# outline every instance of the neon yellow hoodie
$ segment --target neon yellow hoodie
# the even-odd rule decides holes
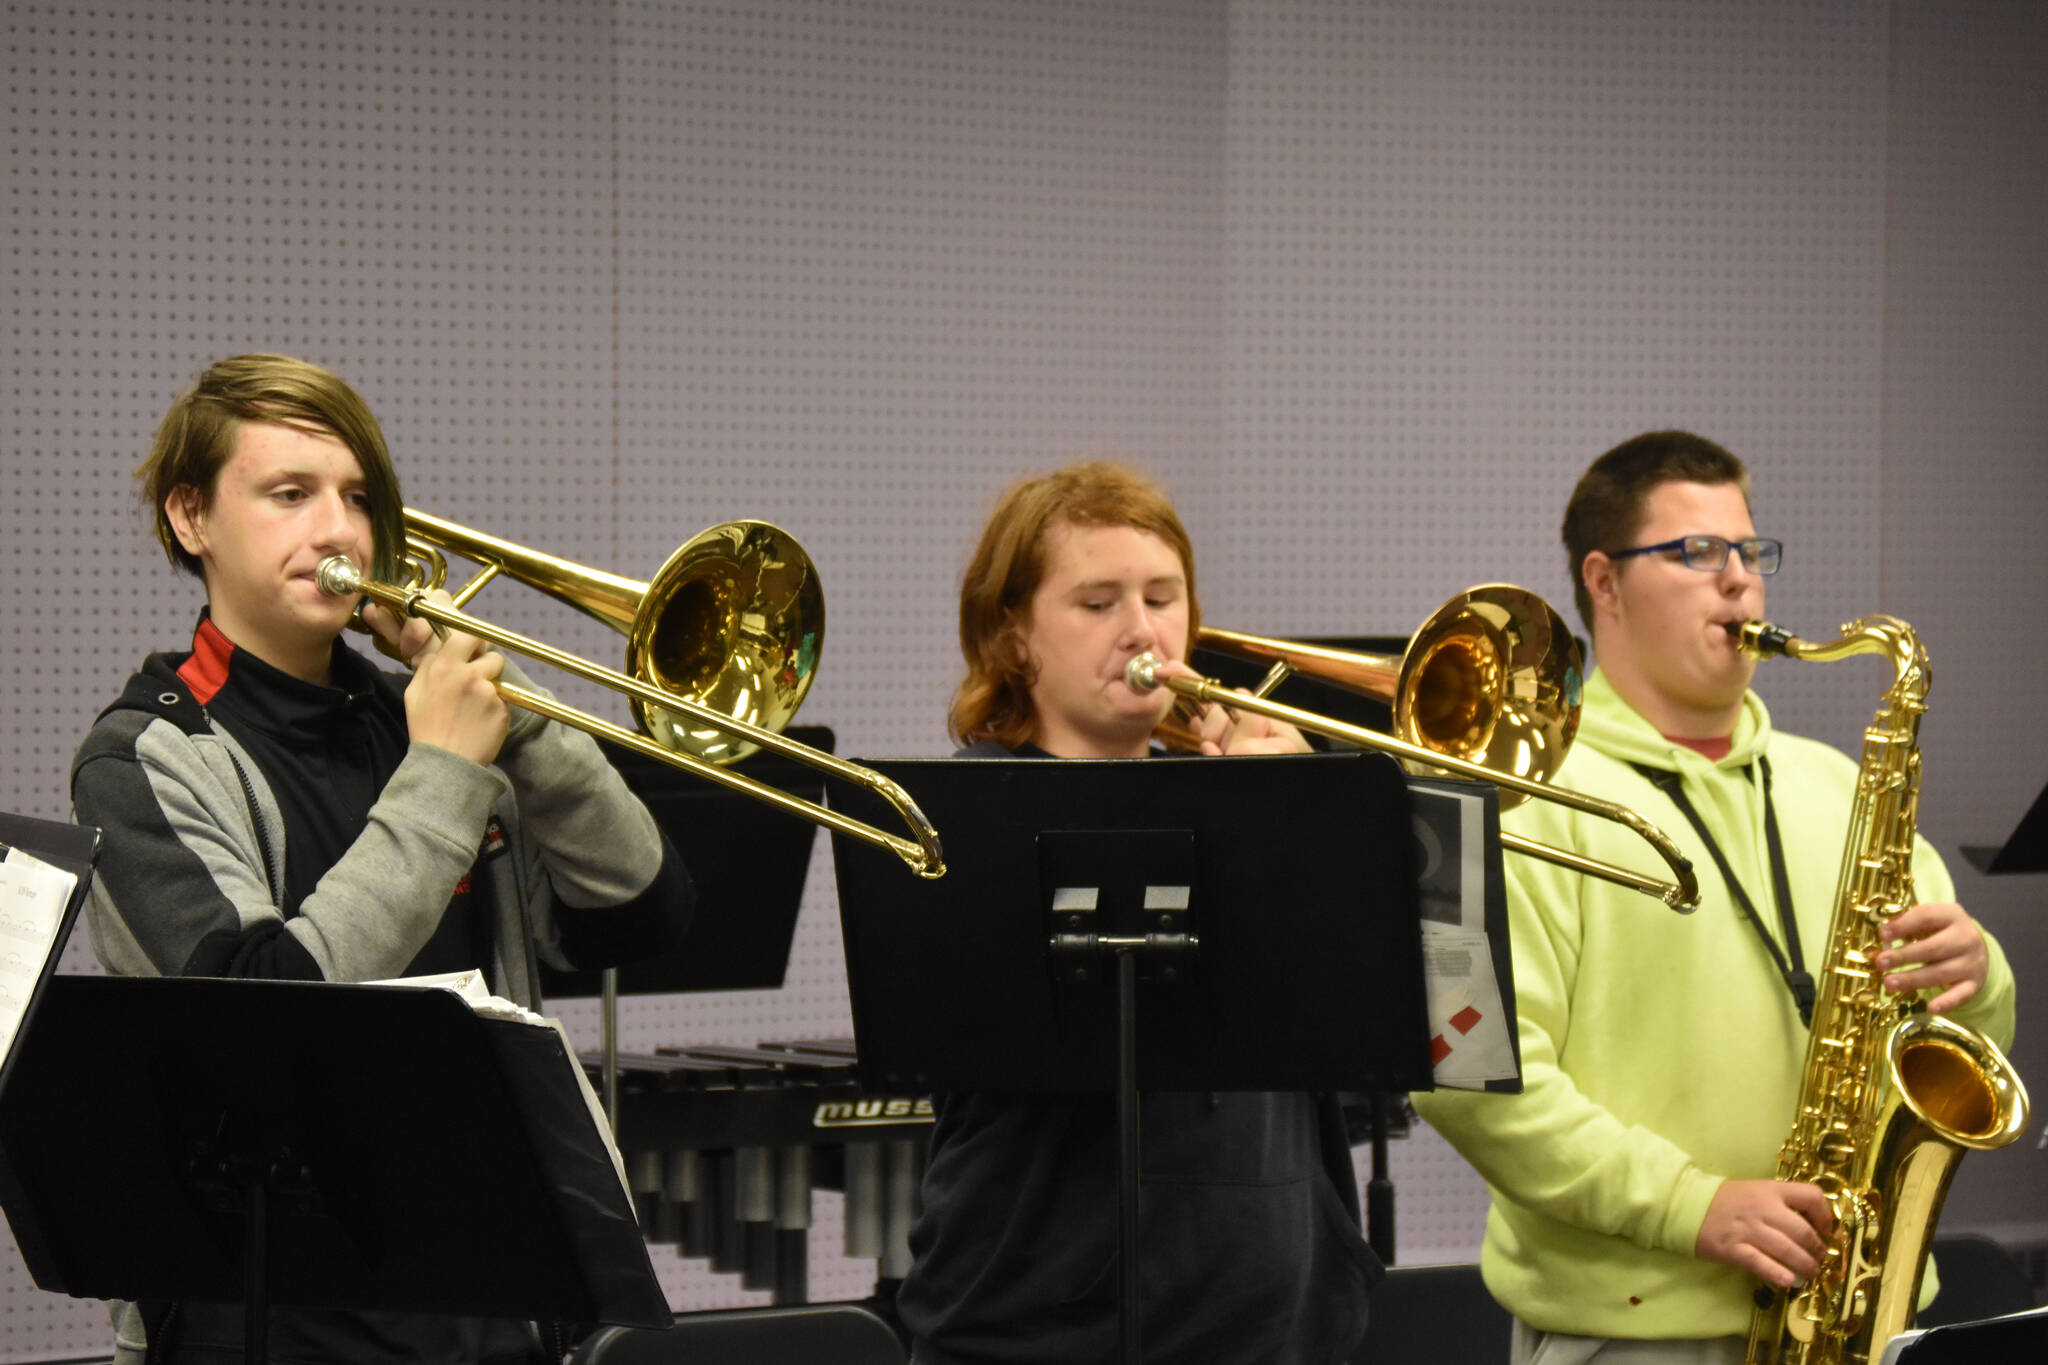
[[[1539,1330],[1661,1340],[1746,1334],[1754,1282],[1746,1272],[1692,1255],[1708,1205],[1723,1179],[1771,1177],[1794,1110],[1807,1037],[1788,988],[1683,813],[1629,763],[1674,771],[1776,940],[1783,935],[1766,853],[1762,790],[1744,771],[1766,753],[1806,967],[1815,972],[1823,960],[1857,769],[1848,757],[1818,742],[1772,732],[1764,703],[1748,693],[1729,754],[1717,762],[1664,739],[1596,673],[1588,680],[1579,736],[1557,782],[1628,806],[1659,825],[1693,862],[1703,891],[1698,912],[1681,917],[1641,893],[1521,856],[1505,859],[1525,1091],[1516,1097],[1443,1091],[1413,1097],[1418,1111],[1483,1174],[1493,1195],[1481,1260],[1488,1289],[1512,1312]],[[1504,827],[1663,879],[1668,872],[1645,843],[1622,826],[1537,800],[1508,813]],[[1985,988],[1952,1015],[2009,1046],[2013,1030],[2013,978],[2000,947],[1987,936],[1990,963]],[[1913,865],[1917,901],[1953,900],[1953,884],[1932,847],[1920,839]]]

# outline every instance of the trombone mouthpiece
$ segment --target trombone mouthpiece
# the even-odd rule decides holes
[[[362,581],[362,574],[356,565],[344,555],[333,555],[322,561],[316,569],[316,581],[324,593],[335,596],[349,596],[358,592]]]
[[[1125,682],[1135,691],[1148,692],[1159,686],[1156,674],[1160,661],[1147,651],[1135,657],[1126,665]]]

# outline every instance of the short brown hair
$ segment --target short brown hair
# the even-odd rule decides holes
[[[1578,613],[1589,631],[1594,627],[1591,597],[1584,583],[1583,568],[1587,556],[1594,551],[1610,553],[1631,547],[1645,520],[1647,499],[1658,486],[1670,482],[1691,482],[1707,485],[1736,484],[1748,504],[1750,488],[1748,472],[1738,457],[1711,441],[1683,430],[1644,433],[1620,444],[1598,458],[1578,481],[1564,514],[1562,533]]]
[[[1028,740],[1036,717],[1030,691],[1035,679],[1021,647],[1032,600],[1045,575],[1047,530],[1059,523],[1132,528],[1157,536],[1178,554],[1186,579],[1190,646],[1200,622],[1192,544],[1167,495],[1155,482],[1127,465],[1097,459],[1014,483],[998,500],[966,572],[960,595],[960,642],[968,671],[949,713],[949,733],[962,744],[992,739],[1010,749]]]
[[[140,495],[153,511],[155,534],[173,564],[203,578],[202,562],[179,543],[166,511],[167,500],[181,487],[197,489],[202,507],[211,506],[220,472],[232,456],[238,431],[245,422],[266,422],[317,430],[341,440],[355,456],[363,474],[373,532],[372,576],[389,582],[394,578],[404,540],[402,496],[379,423],[360,397],[340,378],[318,365],[281,355],[247,354],[220,360],[208,368],[191,390],[174,402],[158,428],[149,456],[136,472]]]

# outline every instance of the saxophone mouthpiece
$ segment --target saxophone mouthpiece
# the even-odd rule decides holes
[[[1725,627],[1742,652],[1758,658],[1784,656],[1794,638],[1792,633],[1768,622],[1761,621],[1729,622]]]

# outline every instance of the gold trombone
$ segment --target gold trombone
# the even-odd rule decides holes
[[[1669,883],[1510,833],[1500,834],[1501,847],[1640,890],[1684,913],[1697,907],[1699,885],[1689,861],[1651,821],[1616,803],[1549,785],[1576,734],[1583,669],[1579,646],[1560,616],[1541,597],[1513,585],[1487,584],[1462,591],[1426,620],[1400,658],[1330,648],[1203,627],[1196,644],[1274,665],[1253,694],[1232,691],[1214,679],[1197,676],[1160,677],[1155,656],[1142,653],[1126,667],[1126,682],[1140,692],[1164,685],[1182,698],[1258,714],[1352,744],[1393,755],[1419,776],[1443,771],[1501,787],[1503,809],[1534,796],[1624,824],[1651,844],[1673,874]],[[1295,671],[1386,702],[1393,708],[1397,737],[1268,700],[1265,694]]]
[[[497,684],[506,702],[596,735],[823,826],[891,850],[923,878],[936,879],[946,871],[938,835],[908,794],[888,777],[780,735],[810,687],[823,637],[824,603],[812,562],[794,538],[769,523],[743,520],[713,526],[676,549],[650,582],[641,582],[559,559],[405,508],[407,582],[392,585],[369,578],[346,556],[328,557],[318,567],[318,583],[327,594],[369,598],[395,611],[466,633],[628,696],[644,735],[512,684]],[[628,641],[625,671],[614,671],[459,610],[502,572],[626,633]],[[902,817],[913,838],[891,834],[722,767],[760,748],[875,791]],[[472,560],[483,568],[445,606],[426,597],[445,584],[448,552]]]

